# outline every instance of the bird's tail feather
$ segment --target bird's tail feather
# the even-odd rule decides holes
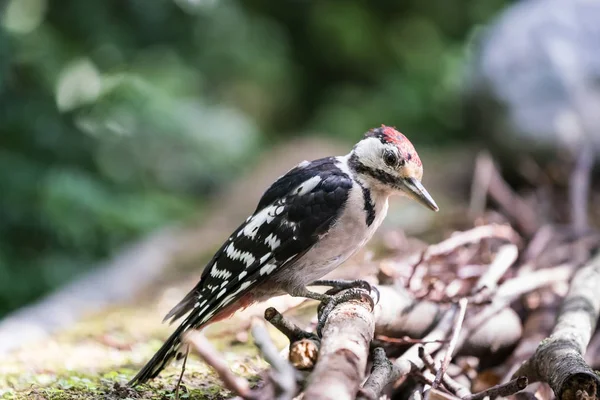
[[[151,359],[138,373],[129,383],[130,386],[136,386],[156,377],[175,357],[179,358],[179,356],[184,354],[180,351],[183,345],[181,337],[187,325],[182,324],[165,342],[162,346]]]

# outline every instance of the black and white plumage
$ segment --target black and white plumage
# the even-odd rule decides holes
[[[270,186],[260,200],[255,212],[231,235],[206,266],[198,283],[164,318],[172,322],[188,314],[164,345],[130,383],[134,385],[155,377],[178,354],[182,345],[181,338],[188,329],[197,329],[228,316],[254,302],[285,293],[298,296],[320,299],[324,296],[307,290],[306,286],[330,272],[351,256],[370,239],[385,217],[388,205],[388,197],[395,192],[401,191],[437,211],[435,203],[420,183],[422,172],[421,162],[411,142],[393,128],[383,126],[367,133],[348,155],[340,157],[330,157],[310,162],[304,161],[289,171]]]

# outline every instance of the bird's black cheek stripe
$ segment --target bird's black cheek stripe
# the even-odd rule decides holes
[[[360,185],[363,193],[364,205],[364,210],[367,212],[366,221],[367,226],[371,226],[375,219],[376,214],[371,195],[370,190],[361,184]]]
[[[400,188],[402,185],[401,179],[394,176],[380,169],[374,169],[366,166],[359,161],[357,155],[352,155],[349,161],[350,167],[355,171],[360,174],[366,174],[376,179],[380,182],[388,186],[392,187],[396,189]]]

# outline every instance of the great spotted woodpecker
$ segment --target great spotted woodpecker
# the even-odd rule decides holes
[[[254,213],[234,231],[206,266],[197,285],[164,318],[172,322],[186,315],[184,320],[153,357],[131,381],[129,385],[135,385],[156,377],[173,358],[182,354],[182,334],[191,329],[198,329],[229,316],[252,303],[285,293],[331,303],[335,296],[308,291],[307,285],[337,285],[331,281],[316,281],[337,267],[363,246],[372,236],[386,216],[389,196],[393,194],[404,194],[436,212],[438,207],[421,183],[423,169],[421,161],[411,142],[394,128],[383,126],[366,133],[347,155],[302,162],[275,181],[262,196]],[[361,286],[365,282],[352,280],[347,286]]]

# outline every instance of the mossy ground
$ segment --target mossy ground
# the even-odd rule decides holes
[[[173,328],[160,322],[168,303],[172,304],[171,297],[182,296],[183,289],[173,288],[166,291],[153,307],[144,308],[134,305],[112,309],[86,319],[44,341],[26,346],[1,361],[0,368],[0,399],[37,399],[60,400],[83,399],[173,399],[175,395],[174,389],[181,370],[181,363],[175,363],[163,371],[161,375],[146,385],[131,389],[126,384],[159,347]],[[206,330],[207,336],[222,353],[233,372],[254,382],[258,381],[259,373],[268,366],[258,354],[251,339],[247,340],[244,334],[249,323],[249,316],[260,314],[266,305],[256,308],[251,308],[229,320]],[[211,369],[196,357],[189,356],[180,393],[181,399],[223,399],[231,396]],[[280,349],[288,343],[283,335],[271,329],[273,339]]]

